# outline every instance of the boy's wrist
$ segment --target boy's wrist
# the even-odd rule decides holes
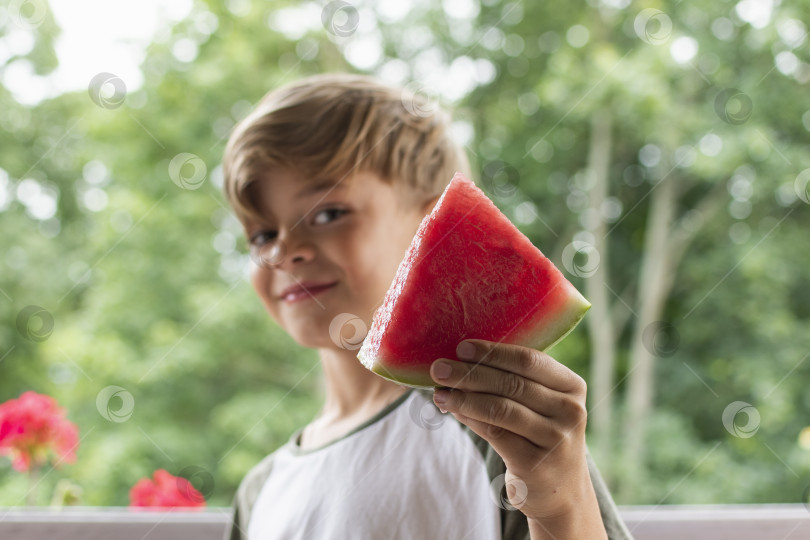
[[[592,540],[609,540],[598,510],[595,517],[590,511],[586,516],[581,512],[572,512],[550,518],[539,520],[528,518],[529,530],[531,540],[581,540],[585,539]]]
[[[585,504],[572,505],[566,510],[551,516],[539,518],[528,518],[529,531],[531,540],[563,540],[567,539],[576,540],[586,539],[591,540],[608,540],[608,538],[601,515],[595,493],[592,486],[584,500]]]

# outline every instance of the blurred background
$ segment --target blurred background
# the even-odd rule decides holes
[[[242,230],[220,196],[222,151],[231,129],[267,91],[304,75],[330,71],[372,73],[453,109],[454,135],[468,150],[477,184],[594,304],[584,322],[551,354],[589,380],[589,446],[619,504],[807,502],[810,479],[810,187],[810,52],[807,38],[808,0],[666,1],[592,0],[567,4],[486,0],[351,2],[260,2],[252,0],[153,2],[4,0],[0,6],[0,396],[0,403],[30,390],[54,396],[80,431],[76,463],[43,470],[36,498],[44,505],[61,479],[81,488],[80,505],[127,506],[130,486],[159,468],[190,479],[212,506],[227,506],[245,472],[313,417],[321,402],[317,353],[300,348],[273,324],[248,283],[249,262]],[[29,480],[0,456],[0,505],[24,505]]]

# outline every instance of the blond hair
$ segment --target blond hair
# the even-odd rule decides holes
[[[223,162],[224,194],[240,221],[262,218],[246,188],[263,176],[268,167],[288,168],[313,179],[342,179],[362,171],[374,172],[387,182],[401,183],[406,198],[405,205],[422,204],[441,194],[456,170],[469,175],[469,165],[465,152],[451,139],[449,114],[414,93],[386,85],[369,76],[342,74],[323,74],[308,77],[270,92],[264,96],[255,109],[234,128],[225,149]]]

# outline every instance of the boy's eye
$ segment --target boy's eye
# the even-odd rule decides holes
[[[322,224],[330,222],[337,218],[346,213],[346,210],[338,208],[327,208],[316,213],[313,222],[316,224]]]
[[[319,225],[328,223],[347,213],[347,210],[339,208],[328,208],[323,210],[318,211],[313,219],[314,224]],[[253,234],[249,239],[249,244],[253,246],[262,246],[274,240],[277,236],[277,232],[270,230],[262,230]]]
[[[274,231],[259,231],[250,237],[250,245],[261,246],[275,238],[277,233]]]

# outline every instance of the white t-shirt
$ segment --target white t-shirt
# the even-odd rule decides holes
[[[451,416],[441,415],[431,400],[421,393],[408,391],[371,419],[342,438],[316,449],[303,450],[297,445],[301,429],[272,455],[271,470],[255,502],[248,527],[249,540],[374,539],[450,539],[485,540],[500,539],[500,509],[492,496],[484,458],[460,424]]]
[[[233,501],[233,520],[224,535],[224,540],[368,539],[449,540],[530,540],[527,518],[508,503],[502,486],[506,465],[489,443],[449,414],[441,415],[432,400],[432,390],[409,390],[377,414],[341,438],[316,449],[302,450],[298,443],[303,427],[295,431],[287,442],[252,468],[241,481]],[[609,540],[633,540],[628,531],[590,454],[586,452],[589,471]]]

